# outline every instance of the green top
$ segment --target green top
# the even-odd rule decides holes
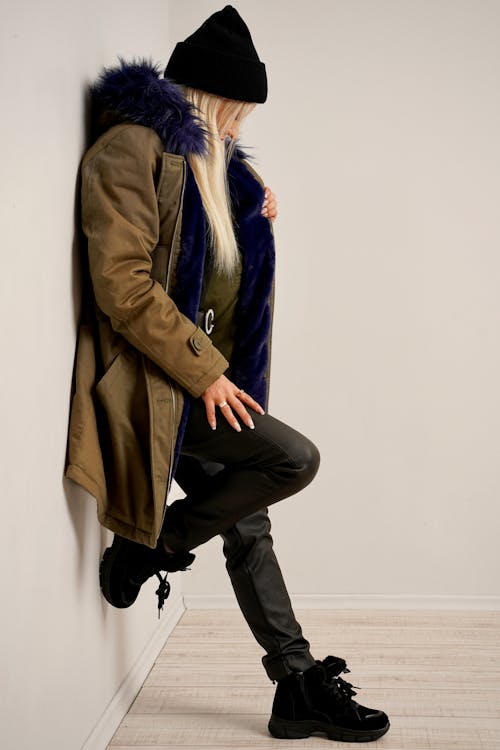
[[[225,274],[217,273],[212,269],[204,297],[200,303],[200,308],[206,311],[211,308],[214,310],[213,330],[209,335],[214,345],[230,363],[234,343],[235,327],[235,313],[242,273],[241,256],[238,255],[237,268],[230,278]],[[224,373],[228,378],[228,369]]]

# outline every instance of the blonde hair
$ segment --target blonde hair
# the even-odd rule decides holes
[[[253,109],[253,103],[228,99],[183,85],[182,90],[187,99],[194,105],[197,116],[207,132],[208,152],[205,156],[189,154],[187,158],[200,192],[208,226],[208,233],[215,271],[229,275],[235,270],[239,251],[234,229],[227,175],[227,166],[234,152],[235,144],[233,139],[228,147],[220,137],[219,130],[223,133],[235,118],[241,120]]]

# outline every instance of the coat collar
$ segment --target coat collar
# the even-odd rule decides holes
[[[93,134],[95,138],[112,125],[125,121],[130,121],[154,129],[161,139],[166,151],[185,156],[190,153],[203,154],[207,152],[207,133],[201,122],[196,116],[194,108],[182,93],[180,87],[168,78],[160,78],[161,63],[154,64],[150,59],[142,58],[128,62],[118,55],[120,65],[104,68],[90,89]]]

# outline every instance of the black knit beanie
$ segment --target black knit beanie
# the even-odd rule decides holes
[[[193,33],[183,41],[177,43],[165,69],[164,75],[175,82],[228,98],[262,104],[267,98],[267,80],[265,66],[260,60],[253,44],[249,29],[235,8],[227,4],[223,9],[213,14]]]

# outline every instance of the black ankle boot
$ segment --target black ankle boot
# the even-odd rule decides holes
[[[340,672],[350,672],[344,659],[330,655],[303,672],[294,672],[278,680],[268,728],[271,735],[277,738],[295,739],[308,737],[314,732],[325,732],[329,739],[351,742],[359,742],[376,740],[388,731],[390,724],[387,714],[380,710],[365,707],[353,700],[352,696],[358,694],[351,688],[356,687],[339,676]]]
[[[158,617],[165,601],[170,592],[170,585],[167,579],[168,572],[186,570],[188,565],[192,563],[195,558],[195,554],[188,552],[167,553],[160,539],[156,549],[151,548],[115,534],[112,545],[105,550],[99,568],[100,587],[104,596],[109,603],[118,608],[123,608],[131,606],[137,598],[141,587],[151,576],[156,575],[161,583],[155,593],[158,598]],[[167,571],[166,575],[162,578],[159,571]]]

